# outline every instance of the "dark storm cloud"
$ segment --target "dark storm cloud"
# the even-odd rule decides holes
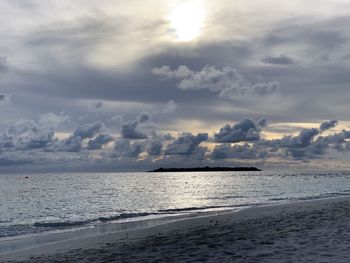
[[[250,119],[245,119],[236,124],[232,126],[228,124],[221,128],[219,132],[214,135],[215,142],[222,143],[228,143],[247,142],[258,141],[260,138],[261,127],[266,126],[266,119],[264,118],[256,122]]]
[[[91,140],[88,141],[87,149],[92,150],[99,150],[101,149],[103,145],[108,144],[108,143],[113,141],[113,138],[109,135],[103,134],[99,134],[95,139]]]
[[[184,133],[173,141],[172,143],[167,145],[165,152],[165,155],[190,155],[197,150],[200,144],[205,141],[208,140],[208,134],[206,133],[200,133],[196,135],[194,135],[190,133]]]
[[[121,134],[124,140],[125,139],[134,139],[139,140],[146,139],[147,137],[147,135],[137,129],[139,125],[143,123],[148,121],[150,118],[150,117],[149,113],[145,112],[144,112],[140,114],[136,120],[130,121],[127,122],[123,124]]]
[[[291,65],[295,63],[294,59],[293,59],[290,57],[282,55],[278,56],[268,56],[263,58],[262,61],[263,63],[275,65]]]

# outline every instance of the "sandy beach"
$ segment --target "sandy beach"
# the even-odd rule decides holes
[[[219,215],[187,219],[147,228],[104,235],[82,239],[56,243],[2,256],[1,262],[149,262],[350,262],[350,198],[343,197],[310,201],[305,201],[279,205],[251,208],[237,212],[232,212]]]

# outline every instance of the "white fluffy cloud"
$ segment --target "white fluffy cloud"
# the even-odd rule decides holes
[[[238,96],[253,95],[258,95],[262,96],[279,92],[280,86],[278,82],[258,83],[253,84],[248,81],[232,67],[224,67],[220,70],[213,66],[206,66],[199,71],[190,70],[187,66],[183,65],[173,70],[168,66],[163,66],[159,68],[154,68],[152,72],[155,74],[167,79],[174,79],[178,81],[178,88],[185,90],[196,90],[207,89],[211,91],[219,93],[219,97],[231,99]]]

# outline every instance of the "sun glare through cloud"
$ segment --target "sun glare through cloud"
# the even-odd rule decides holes
[[[203,3],[201,0],[194,0],[192,1],[187,1],[179,4],[175,6],[168,18],[171,24],[171,29],[175,31],[176,36],[179,41],[190,41],[200,36],[204,24],[205,16],[205,11]]]

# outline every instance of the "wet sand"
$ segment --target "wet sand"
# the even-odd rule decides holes
[[[299,202],[287,204],[252,208],[236,212],[198,218],[185,219],[170,223],[142,229],[127,231],[88,238],[61,242],[2,256],[1,262],[145,262],[307,262],[350,262],[350,198],[345,197]]]

